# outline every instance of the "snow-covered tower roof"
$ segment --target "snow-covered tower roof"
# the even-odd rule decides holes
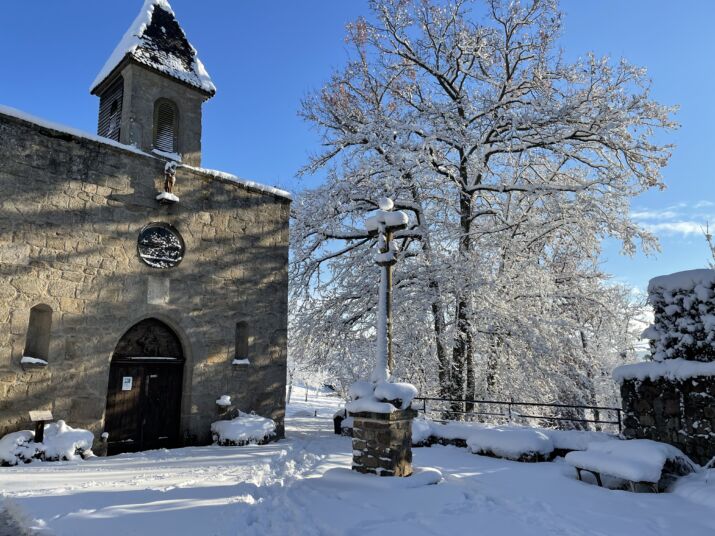
[[[141,11],[112,54],[92,84],[91,94],[100,94],[104,82],[112,79],[115,72],[120,71],[127,62],[134,61],[197,89],[210,97],[216,93],[216,88],[199,58],[196,50],[188,40],[185,33],[179,24],[168,0],[145,0]]]

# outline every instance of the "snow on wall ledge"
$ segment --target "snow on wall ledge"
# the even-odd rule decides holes
[[[662,362],[647,362],[624,365],[618,367],[614,369],[612,374],[615,381],[621,383],[626,380],[636,380],[643,381],[647,379],[653,381],[663,378],[675,381],[682,381],[701,376],[715,376],[715,362],[701,362],[682,359],[670,359]]]
[[[157,160],[165,160],[154,155],[145,152],[132,145],[126,145],[113,140],[96,135],[68,126],[43,119],[14,108],[0,104],[0,114],[33,124],[50,130],[84,139]],[[219,171],[183,165],[181,167],[204,175],[229,181],[239,185],[246,189],[268,194],[289,200],[293,200],[291,193],[274,187],[242,179],[234,175]]]
[[[225,172],[186,165],[180,166],[202,174],[229,181],[239,184],[246,188],[246,189],[258,191],[262,193],[266,193],[289,200],[292,200],[292,194],[287,191],[252,181],[243,179],[231,174]]]
[[[0,115],[4,115],[34,124],[38,126],[58,132],[89,140],[133,153],[153,158],[155,157],[144,152],[132,145],[126,145],[113,140],[96,135],[68,126],[43,119],[14,108],[0,104]]]

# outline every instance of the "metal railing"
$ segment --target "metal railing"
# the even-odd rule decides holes
[[[471,417],[488,417],[494,419],[502,419],[508,422],[523,420],[539,420],[557,423],[566,422],[585,424],[587,429],[592,423],[598,430],[603,426],[616,426],[619,433],[622,429],[622,412],[621,408],[599,406],[527,402],[459,399],[427,397],[416,397],[413,401],[412,408],[425,414],[439,413],[442,417],[434,419],[438,421],[453,420],[457,416],[463,416],[465,420],[475,420]],[[538,413],[550,413],[543,408],[549,408],[557,410],[554,415],[534,414],[530,411]],[[581,416],[563,416],[569,410]],[[454,409],[458,403],[464,410]],[[437,403],[432,405],[428,408],[428,402]]]

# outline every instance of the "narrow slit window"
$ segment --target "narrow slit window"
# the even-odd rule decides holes
[[[167,100],[159,100],[156,104],[155,109],[154,148],[169,153],[177,153],[178,112],[174,103]]]
[[[51,325],[52,321],[52,309],[48,305],[42,304],[38,304],[31,309],[25,347],[23,354],[23,362],[29,362],[34,360],[38,360],[37,365],[42,361],[47,363],[49,355]]]
[[[234,364],[249,364],[249,333],[248,324],[245,322],[237,322],[235,330],[235,345]]]

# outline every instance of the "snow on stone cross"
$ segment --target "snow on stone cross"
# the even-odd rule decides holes
[[[397,243],[392,238],[394,231],[405,228],[409,218],[404,211],[393,211],[394,203],[390,198],[381,198],[378,202],[379,210],[371,217],[366,220],[365,227],[370,234],[378,237],[375,261],[381,268],[378,305],[376,365],[371,377],[373,383],[388,381],[392,367],[391,336],[392,314],[391,294],[392,290],[392,267],[396,261],[396,256],[399,251]]]

